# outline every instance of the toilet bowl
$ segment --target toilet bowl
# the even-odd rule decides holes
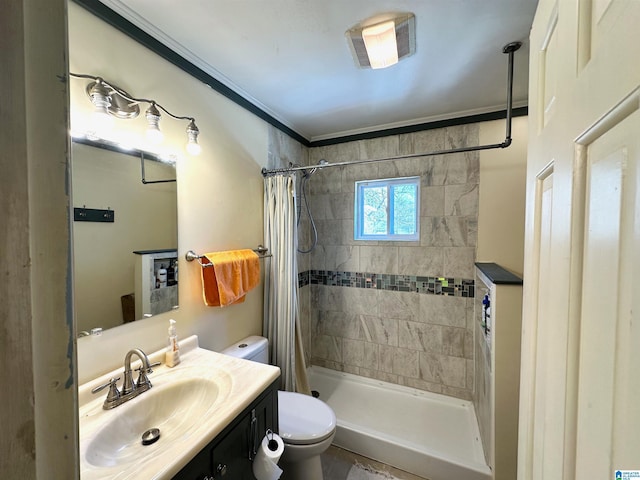
[[[332,409],[325,403],[320,400],[307,395],[292,392],[278,391],[279,434],[283,441],[285,446],[284,452],[278,464],[283,469],[282,480],[323,480],[320,456],[331,444],[335,435],[336,427],[336,417]],[[262,363],[268,363],[267,339],[263,337],[253,336],[244,339],[223,351],[222,353]]]
[[[336,417],[331,408],[325,403],[310,396],[292,392],[278,391],[279,423],[279,433],[285,444],[285,450],[278,465],[283,469],[282,479],[291,479],[322,480],[322,473],[320,456],[331,444],[335,435],[336,427]]]

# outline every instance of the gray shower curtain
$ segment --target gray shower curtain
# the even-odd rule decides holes
[[[269,340],[270,363],[281,368],[281,389],[288,391],[296,391],[309,394],[308,380],[306,376],[300,331],[298,296],[297,242],[295,177],[290,175],[277,175],[264,178],[264,227],[265,245],[273,255],[265,273],[264,312],[264,334]]]

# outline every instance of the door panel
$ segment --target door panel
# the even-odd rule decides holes
[[[555,109],[557,89],[558,73],[558,59],[559,49],[557,29],[558,17],[558,9],[557,5],[553,10],[550,18],[548,22],[547,31],[539,51],[539,75],[540,79],[539,88],[540,108],[544,113],[541,117],[541,125],[538,126],[541,131],[544,128],[553,116]]]
[[[633,244],[637,245],[636,204],[639,118],[640,113],[636,112],[588,146],[587,183],[585,206],[585,228],[579,368],[576,445],[576,477],[609,478],[615,469],[631,468],[639,459],[640,445],[639,434],[629,431],[627,416],[633,398],[629,396],[634,381],[629,372],[640,371],[640,362],[632,350],[633,344],[628,341],[634,334],[632,322],[632,296],[634,252]],[[635,445],[635,459],[624,453]]]
[[[550,276],[551,260],[552,223],[553,199],[553,172],[539,179],[538,183],[539,193],[539,214],[538,218],[539,246],[538,302],[537,307],[538,316],[537,323],[537,339],[536,343],[539,347],[535,369],[536,374],[535,385],[536,385],[534,407],[536,417],[542,420],[537,422],[533,425],[534,467],[532,479],[537,480],[545,480],[545,459],[546,455],[545,442],[545,434],[547,426],[547,401],[549,393],[547,390],[549,361],[549,354],[547,350],[546,333],[550,328],[554,328],[549,310],[549,304],[546,300],[549,295],[550,282],[546,281]]]

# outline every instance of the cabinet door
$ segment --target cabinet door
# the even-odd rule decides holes
[[[249,460],[249,443],[251,419],[250,415],[245,415],[239,422],[211,451],[214,479],[245,480],[254,480],[251,460]]]
[[[246,416],[242,418],[238,425],[219,442],[212,452],[212,461],[215,478],[237,480],[255,480],[252,469],[252,462],[267,430],[277,431],[277,403],[274,398],[275,392],[270,392],[255,404]]]
[[[173,477],[173,480],[211,480],[214,478],[211,466],[211,459],[209,449],[204,449],[190,461],[190,463],[183,468],[178,474]]]

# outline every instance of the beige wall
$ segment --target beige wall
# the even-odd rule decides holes
[[[477,262],[494,262],[520,276],[523,272],[524,250],[525,185],[528,133],[528,117],[513,118],[512,131],[513,144],[506,149],[482,151],[480,155],[480,179],[478,228]],[[480,144],[500,143],[505,135],[505,121],[499,120],[480,124]]]
[[[263,194],[261,168],[267,165],[268,137],[267,124],[124,35],[100,21],[75,4],[69,3],[69,42],[71,71],[100,75],[135,95],[154,98],[176,114],[194,116],[201,131],[200,140],[203,151],[199,157],[190,157],[183,152],[186,123],[163,118],[161,124],[168,142],[181,156],[177,163],[178,217],[180,273],[180,310],[109,330],[100,337],[78,339],[78,369],[81,382],[100,372],[116,368],[121,364],[127,350],[136,346],[150,352],[165,345],[168,318],[176,318],[179,337],[198,333],[202,346],[219,351],[241,337],[262,332],[262,289],[258,288],[249,294],[245,303],[224,309],[205,307],[202,300],[199,266],[184,261],[184,253],[191,248],[200,253],[239,248],[253,248],[263,241],[262,198]],[[88,102],[84,92],[85,81],[71,80],[72,121],[79,117]],[[80,107],[80,115],[73,109]]]

